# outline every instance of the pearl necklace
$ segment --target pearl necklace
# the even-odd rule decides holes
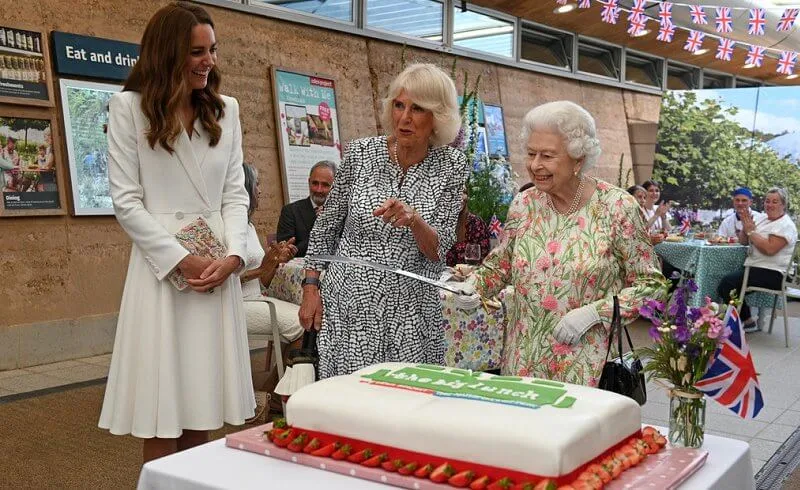
[[[570,206],[566,212],[562,213],[558,211],[554,204],[550,194],[547,194],[547,201],[548,205],[555,213],[560,215],[567,216],[575,213],[578,209],[579,204],[582,198],[584,182],[584,180],[582,176],[579,181],[578,187],[570,205]]]
[[[393,157],[395,162],[399,167],[400,165],[398,154],[398,144],[396,139],[395,141],[392,149],[393,153]]]

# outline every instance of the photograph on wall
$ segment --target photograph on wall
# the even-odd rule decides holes
[[[506,136],[503,117],[502,107],[484,104],[484,126],[486,129],[488,152],[490,156],[499,156],[508,157],[508,152]]]
[[[42,37],[42,33],[5,26],[0,26],[0,102],[21,103],[37,105],[50,105],[48,82],[46,51]]]
[[[51,120],[16,117],[10,114],[0,113],[0,178],[4,211],[60,209],[58,182],[52,135]]]
[[[279,132],[284,193],[288,203],[308,196],[308,176],[312,166],[322,160],[329,160],[338,164],[341,159],[341,147],[335,87],[335,80],[326,76],[300,73],[280,68],[273,68],[272,72],[274,104],[276,108],[276,121]]]
[[[767,190],[774,186],[785,187],[791,196],[800,194],[800,118],[797,111],[789,108],[800,108],[800,87],[759,87],[748,88],[666,92],[662,100],[653,176],[662,186],[662,197],[679,203],[677,212],[689,213],[695,222],[707,224],[720,221],[732,212],[731,192],[736,187],[745,186],[750,188],[754,196],[754,209],[763,210],[762,200]]]
[[[121,90],[121,86],[117,85],[66,79],[60,79],[61,99],[71,181],[73,208],[74,215],[114,215],[113,207],[109,189],[106,130],[108,118],[108,103],[111,96]]]

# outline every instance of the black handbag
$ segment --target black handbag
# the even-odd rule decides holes
[[[633,352],[634,348],[627,327],[622,325],[618,297],[613,296],[613,314],[608,349],[605,362],[599,382],[598,388],[620,394],[631,398],[641,405],[646,403],[647,395],[642,364],[640,360]],[[622,357],[622,333],[623,329],[627,338],[631,352],[628,357]],[[618,357],[608,360],[615,334],[618,342]]]

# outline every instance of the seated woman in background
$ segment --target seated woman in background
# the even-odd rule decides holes
[[[272,334],[271,319],[267,299],[276,305],[277,321],[281,338],[272,340],[292,344],[282,350],[286,364],[286,355],[292,348],[299,348],[303,331],[298,319],[299,305],[262,295],[262,287],[268,287],[279,265],[292,259],[297,251],[293,238],[286,241],[272,243],[266,255],[262,247],[255,228],[250,219],[257,208],[259,191],[257,170],[250,164],[244,163],[245,185],[249,197],[246,271],[240,275],[246,318],[248,334]],[[263,384],[263,391],[271,393],[277,383],[277,370],[273,369]]]
[[[516,291],[507,307],[506,345],[503,350],[502,374],[536,377],[596,387],[605,361],[614,296],[618,295],[624,323],[633,322],[646,298],[663,299],[667,287],[656,263],[656,257],[647,235],[639,206],[624,190],[583,174],[597,161],[600,151],[594,119],[585,109],[571,102],[560,101],[541,105],[528,112],[523,121],[523,137],[527,154],[526,167],[535,188],[516,195],[509,210],[504,239],[488,256],[468,280],[483,297],[491,297],[510,284]]]
[[[643,217],[646,223],[646,228],[649,228],[650,220],[647,219],[647,199],[648,193],[646,189],[639,185],[632,185],[626,191],[635,198],[641,209]],[[650,240],[653,245],[655,245],[663,241],[665,236],[663,233],[650,233]]]
[[[468,193],[465,191],[462,195],[462,208],[457,220],[456,231],[456,235],[457,243],[446,253],[446,265],[452,267],[458,264],[466,264],[465,252],[467,245],[476,245],[480,248],[478,262],[482,262],[488,253],[490,248],[490,236],[488,228],[485,222],[479,217],[468,210]]]
[[[773,187],[767,191],[764,201],[764,211],[766,216],[754,219],[752,215],[745,213],[741,216],[742,230],[737,233],[741,244],[751,246],[749,255],[745,261],[744,266],[751,266],[747,285],[777,290],[782,288],[783,275],[787,270],[791,262],[797,237],[797,230],[793,221],[786,213],[789,203],[788,193],[784,188]],[[744,270],[725,275],[720,284],[717,292],[727,303],[730,299],[732,290],[737,296],[744,280]],[[740,316],[747,333],[759,330],[747,304],[743,302]]]
[[[656,182],[652,180],[647,180],[642,184],[642,188],[647,192],[647,198],[645,203],[644,210],[646,221],[646,227],[651,234],[668,233],[670,228],[668,213],[672,203],[665,201],[661,202],[661,194],[660,185]]]

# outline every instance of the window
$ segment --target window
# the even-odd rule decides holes
[[[703,75],[703,89],[710,89],[733,88],[733,77],[726,75],[715,73],[710,73],[704,70]]]
[[[462,12],[460,7],[454,7],[454,14],[453,45],[508,58],[513,57],[513,40],[514,24],[508,21],[471,11]]]
[[[686,67],[669,64],[668,66],[667,85],[667,89],[672,90],[689,90],[699,88],[698,86],[699,70],[690,67]]]
[[[398,32],[408,35],[438,42],[442,42],[443,20],[443,6],[441,2],[433,0],[366,0],[367,14],[365,27]]]
[[[558,31],[537,26],[523,25],[521,36],[521,50],[520,57],[522,60],[531,61],[564,68],[571,68],[572,56],[573,36],[567,33],[563,33]]]
[[[578,50],[578,70],[582,72],[598,75],[619,80],[620,76],[619,71],[619,57],[620,49],[580,40]]]
[[[250,5],[273,6],[277,6],[306,13],[348,22],[353,22],[353,0],[249,0]]]
[[[759,87],[762,85],[760,81],[736,77],[735,82],[735,88],[750,88]]]
[[[635,83],[656,87],[661,87],[662,83],[662,64],[661,60],[648,58],[643,56],[626,53],[625,76],[625,81]]]

